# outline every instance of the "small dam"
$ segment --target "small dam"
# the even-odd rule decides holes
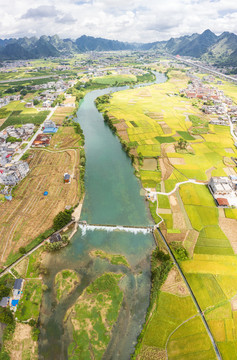
[[[86,221],[81,221],[77,224],[82,231],[82,236],[83,234],[84,236],[87,231],[91,231],[98,230],[110,232],[116,231],[120,231],[129,232],[134,234],[141,233],[146,234],[154,232],[155,226],[151,225],[152,226],[138,226],[120,225],[100,224],[89,224],[88,225]]]

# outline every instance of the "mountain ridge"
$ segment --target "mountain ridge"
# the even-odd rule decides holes
[[[211,30],[207,29],[201,34],[196,33],[175,38],[171,38],[166,41],[158,41],[150,43],[132,43],[106,39],[100,37],[96,38],[91,36],[83,35],[75,40],[69,39],[61,39],[58,35],[48,36],[44,35],[39,38],[35,37],[29,37],[4,39],[0,39],[0,61],[6,60],[35,59],[43,57],[57,57],[61,55],[67,55],[75,53],[81,53],[89,51],[111,51],[134,50],[158,50],[175,55],[187,56],[210,61],[221,65],[237,66],[237,59],[236,55],[237,49],[237,35],[233,33],[225,32],[219,35],[214,34]]]

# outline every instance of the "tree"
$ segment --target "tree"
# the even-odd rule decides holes
[[[180,149],[186,149],[188,144],[187,140],[186,140],[182,138],[181,137],[178,141],[178,145]]]
[[[33,101],[34,106],[38,105],[40,102],[39,100],[35,99]]]
[[[8,296],[10,292],[10,288],[9,288],[3,284],[0,284],[0,300],[2,297],[6,297]]]
[[[24,247],[20,247],[19,250],[20,255],[21,254],[25,254],[26,252],[26,248]]]
[[[67,210],[63,211],[62,213],[62,211],[57,214],[54,219],[53,221],[54,225],[54,229],[57,230],[61,229],[62,228],[66,225],[71,221],[71,215],[72,211],[70,210]]]
[[[13,324],[14,322],[14,317],[12,313],[9,308],[0,308],[0,322],[7,324]]]

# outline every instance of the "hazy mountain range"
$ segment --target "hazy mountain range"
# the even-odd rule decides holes
[[[222,65],[237,66],[237,36],[233,33],[225,32],[218,36],[209,30],[205,30],[202,34],[195,34],[184,36],[177,38],[172,38],[167,41],[159,41],[151,43],[141,44],[134,44],[100,38],[96,38],[84,35],[75,40],[67,39],[60,39],[58,35],[50,36],[42,36],[38,39],[36,37],[0,40],[0,60],[7,60],[30,59],[53,56],[54,57],[75,53],[79,53],[89,51],[104,51],[135,50],[158,50],[175,55],[188,56],[205,60],[209,60],[217,64]]]

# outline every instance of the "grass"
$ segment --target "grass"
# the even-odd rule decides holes
[[[156,211],[157,207],[157,202],[153,202],[149,201],[149,207],[151,215],[154,220],[156,224],[160,222],[161,220],[161,218],[157,215]]]
[[[72,307],[67,312],[66,317],[71,319],[73,326],[73,340],[68,348],[68,358],[69,360],[81,358],[82,359],[90,359],[91,350],[97,360],[101,359],[109,343],[111,335],[112,328],[118,316],[119,311],[123,298],[123,294],[118,285],[118,283],[122,276],[122,274],[107,273],[98,278],[85,289],[83,293]]]
[[[26,280],[23,290],[23,296],[19,302],[18,307],[16,313],[16,318],[21,321],[26,321],[32,318],[37,321],[39,316],[41,302],[42,296],[42,284],[41,280],[33,279],[35,280]]]
[[[77,272],[69,269],[65,269],[56,274],[54,283],[56,294],[56,298],[58,302],[59,302],[65,299],[75,288],[79,283],[81,281]]]
[[[90,253],[91,256],[94,257],[99,257],[99,258],[108,260],[111,264],[116,265],[123,265],[127,267],[131,267],[130,266],[125,256],[121,255],[111,254],[105,252],[101,250],[92,250]]]
[[[40,262],[42,251],[43,253],[43,246],[35,251],[29,256],[29,261],[26,276],[26,278],[35,278],[39,276],[39,266],[38,266]]]

